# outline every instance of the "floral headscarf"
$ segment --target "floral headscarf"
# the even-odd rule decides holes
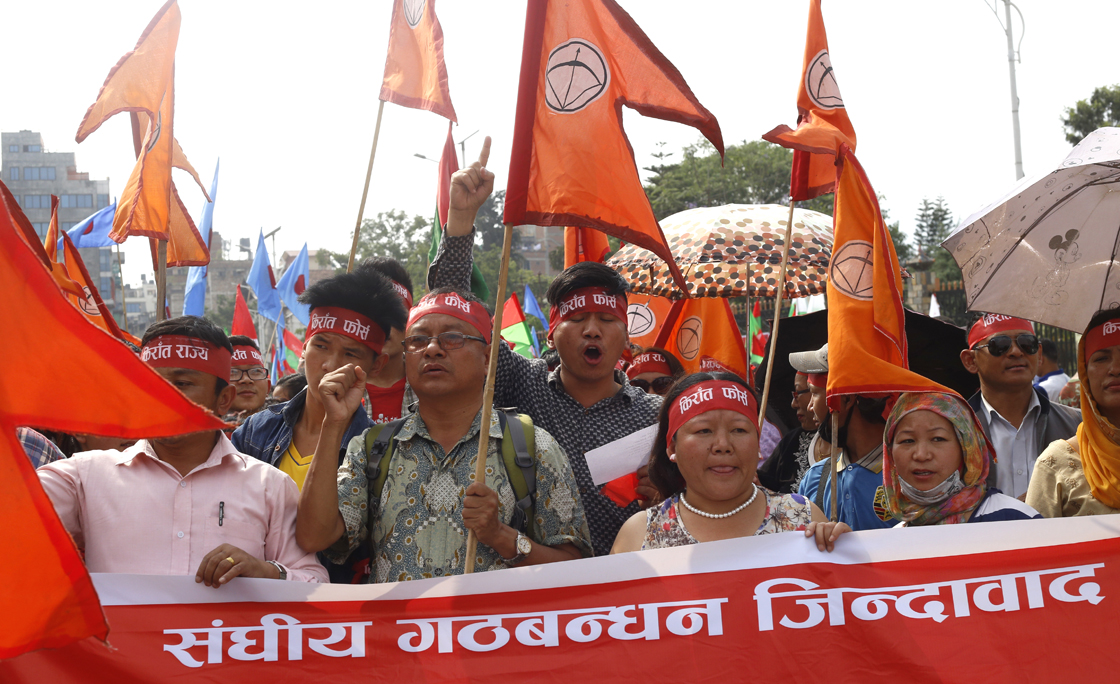
[[[953,524],[965,522],[984,497],[987,489],[986,481],[994,454],[973,411],[964,399],[954,393],[902,393],[888,417],[884,433],[883,468],[884,486],[887,507],[893,516],[913,525]],[[928,410],[950,421],[962,450],[962,460],[965,470],[962,476],[963,487],[959,492],[936,505],[927,506],[911,502],[902,493],[891,449],[895,433],[902,418],[918,410]]]

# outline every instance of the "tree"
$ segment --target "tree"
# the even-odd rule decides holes
[[[675,164],[661,164],[645,169],[654,172],[645,187],[658,220],[690,208],[717,206],[728,204],[787,204],[793,154],[791,150],[763,141],[753,141],[727,147],[723,163],[710,142],[703,141],[684,148],[682,161]],[[832,215],[832,195],[826,195],[806,202],[798,202],[799,207]],[[655,156],[662,163],[669,155],[660,150]]]
[[[903,264],[913,256],[913,248],[909,243],[906,235],[901,231],[899,220],[889,224],[889,210],[881,209],[882,219],[887,226],[895,248],[896,254],[900,264]],[[879,194],[878,199],[880,206],[885,202],[885,195]]]
[[[1062,119],[1067,141],[1075,145],[1096,129],[1107,126],[1120,126],[1120,84],[1106,87],[1099,87],[1095,89],[1089,99],[1078,101],[1074,107],[1065,109],[1065,115]]]
[[[392,257],[403,265],[413,280],[414,296],[417,301],[426,291],[426,275],[431,232],[431,220],[418,215],[408,217],[403,211],[393,210],[379,213],[375,219],[365,219],[362,224],[356,257],[357,262],[372,256]],[[350,253],[335,253],[320,249],[317,256],[320,267],[333,267],[337,273],[345,272]]]
[[[232,324],[235,308],[236,299],[234,295],[215,295],[213,298],[214,307],[206,310],[204,316],[216,325],[227,331],[232,330]]]
[[[956,281],[961,279],[961,272],[951,254],[940,245],[949,236],[954,226],[952,214],[943,197],[938,197],[936,201],[931,203],[928,199],[923,199],[916,219],[915,242],[921,259],[932,262],[931,269],[938,278],[944,281]]]

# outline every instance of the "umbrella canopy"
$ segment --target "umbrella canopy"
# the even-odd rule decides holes
[[[660,223],[674,257],[686,280],[687,292],[683,292],[674,282],[665,262],[647,250],[628,244],[606,263],[628,279],[633,292],[679,299],[686,297],[776,297],[785,230],[789,214],[788,207],[777,205],[733,205],[692,209],[665,218]],[[823,293],[832,244],[832,218],[819,212],[795,209],[784,297],[793,298]]]
[[[967,330],[906,309],[905,319],[908,348],[908,362],[912,371],[952,389],[968,400],[979,388],[978,376],[969,373],[960,361],[960,352],[967,347]],[[789,353],[819,349],[828,341],[827,310],[809,314],[783,319],[775,353],[775,365],[771,382],[772,405],[789,428],[796,426],[796,415],[789,404],[795,372],[788,360]],[[755,373],[757,389],[761,392],[767,359]]]
[[[1120,238],[1120,128],[1101,128],[1086,137],[1053,172],[1025,179],[1000,199],[964,220],[958,230],[943,243],[962,269],[968,309],[1012,315],[1080,332],[1098,309],[1120,306],[1120,270],[1116,262]]]

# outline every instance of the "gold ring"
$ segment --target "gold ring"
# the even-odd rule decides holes
[[[232,565],[236,565],[238,563],[231,557],[233,556],[230,556],[223,559],[228,562]]]

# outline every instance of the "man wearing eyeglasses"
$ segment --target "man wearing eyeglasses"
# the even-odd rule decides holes
[[[979,376],[981,389],[969,401],[996,453],[996,462],[989,472],[988,485],[1019,499],[1024,498],[1037,457],[1052,441],[1074,437],[1082,416],[1078,409],[1051,402],[1046,393],[1032,385],[1040,363],[1039,341],[1031,321],[999,314],[984,314],[972,325],[968,338],[969,348],[961,352],[960,357],[965,369]]]
[[[324,550],[329,559],[342,559],[368,544],[372,549],[370,583],[392,582],[463,574],[468,531],[474,531],[479,543],[475,572],[575,559],[592,555],[591,538],[577,485],[566,457],[549,432],[534,426],[532,452],[536,489],[527,534],[512,525],[517,501],[501,449],[505,436],[497,410],[491,413],[485,482],[474,482],[492,329],[490,313],[469,291],[439,288],[426,295],[411,311],[402,341],[406,377],[418,399],[417,410],[396,427],[387,450],[379,453],[367,435],[343,442],[348,420],[361,401],[368,374],[359,365],[347,365],[325,376],[318,390],[326,413],[315,453],[336,453],[342,446],[347,450],[342,466],[315,457],[300,497],[296,537],[303,549]],[[373,475],[369,463],[387,454],[384,472]]]
[[[224,417],[227,421],[239,424],[247,418],[261,410],[265,405],[270,389],[269,371],[265,366],[257,343],[247,336],[235,335],[229,337],[233,350],[229,383],[236,389],[236,394],[229,413]]]

